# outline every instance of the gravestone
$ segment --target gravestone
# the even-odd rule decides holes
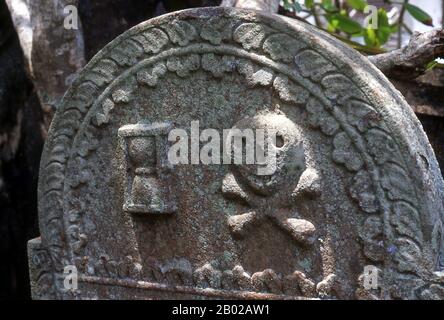
[[[436,159],[419,122],[403,98],[380,72],[359,54],[328,35],[304,23],[251,11],[222,8],[201,8],[173,13],[144,22],[115,39],[91,60],[66,94],[52,124],[41,162],[38,199],[41,238],[29,241],[29,260],[33,298],[38,299],[120,299],[203,298],[287,299],[323,298],[334,299],[426,299],[443,297],[443,242],[442,229],[444,185]],[[167,154],[174,144],[168,134],[174,129],[187,134],[191,156],[202,153],[208,140],[194,135],[192,129],[197,120],[200,131],[208,128],[220,133],[229,128],[276,130],[276,161],[273,173],[259,176],[255,170],[262,165],[203,163],[202,158],[174,165]],[[77,289],[71,276],[78,274]]]

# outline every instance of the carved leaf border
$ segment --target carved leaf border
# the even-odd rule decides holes
[[[90,124],[97,127],[105,125],[109,119],[109,113],[119,104],[126,103],[134,87],[120,87],[119,79],[129,76],[133,77],[132,86],[144,85],[155,86],[160,78],[168,71],[185,77],[195,70],[202,68],[217,77],[226,72],[236,71],[244,75],[249,85],[272,86],[282,100],[306,107],[311,125],[332,138],[333,160],[355,175],[351,188],[351,195],[370,220],[380,220],[385,249],[395,251],[392,258],[380,261],[381,255],[376,253],[378,234],[363,226],[361,233],[365,252],[370,260],[384,263],[385,268],[394,268],[400,275],[407,273],[422,277],[422,272],[415,267],[422,258],[422,231],[416,227],[420,215],[416,206],[418,200],[416,192],[408,181],[411,177],[406,162],[401,156],[399,145],[391,138],[390,131],[382,121],[382,117],[370,103],[363,92],[330,61],[319,52],[306,48],[305,39],[297,35],[291,35],[264,25],[247,21],[232,21],[221,17],[223,24],[203,23],[199,19],[190,22],[176,19],[158,26],[139,27],[119,37],[104,49],[87,66],[88,74],[79,78],[65,96],[62,110],[56,114],[51,141],[45,146],[47,157],[42,161],[39,204],[42,235],[49,250],[55,272],[59,272],[68,261],[80,262],[87,241],[82,232],[81,219],[75,219],[76,214],[81,217],[82,205],[63,204],[63,199],[73,198],[72,190],[76,185],[69,184],[65,172],[66,166],[74,156],[84,160],[95,147],[79,147],[80,137],[88,134]],[[390,147],[386,149],[373,147],[367,143],[374,139],[374,134]],[[89,183],[87,177],[76,184]],[[324,112],[324,117],[319,117],[319,112]],[[88,167],[83,171],[88,177]],[[221,64],[214,64],[218,58]]]

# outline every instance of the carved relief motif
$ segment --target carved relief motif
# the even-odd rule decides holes
[[[234,165],[232,170],[224,179],[222,185],[222,192],[226,197],[247,203],[252,211],[229,217],[228,222],[230,229],[235,236],[243,236],[251,226],[265,218],[269,218],[278,226],[292,236],[294,240],[304,245],[314,243],[316,227],[308,220],[301,217],[293,207],[306,196],[315,196],[320,192],[318,177],[314,169],[306,168],[304,149],[300,131],[295,124],[284,115],[276,114],[267,114],[241,120],[233,127],[237,129],[254,129],[276,130],[276,146],[271,146],[277,149],[276,154],[276,171],[270,175],[257,175],[257,166],[246,164]]]
[[[177,207],[174,189],[174,184],[170,177],[171,176],[170,167],[167,160],[167,151],[168,145],[167,136],[172,127],[169,123],[144,124],[139,124],[122,126],[118,132],[123,150],[125,155],[125,166],[126,181],[125,200],[123,206],[124,211],[135,213],[162,214],[172,213],[176,211]]]
[[[385,269],[395,271],[386,275],[388,283],[401,279],[407,274],[420,280],[427,279],[429,271],[423,268],[425,239],[419,226],[421,221],[421,202],[416,192],[413,176],[416,167],[398,138],[384,121],[380,107],[369,101],[368,97],[332,59],[313,48],[306,36],[283,31],[289,28],[276,23],[251,21],[247,18],[213,17],[210,24],[207,16],[185,22],[175,18],[167,18],[154,27],[139,27],[98,55],[85,73],[81,75],[65,98],[63,107],[56,117],[42,163],[39,193],[41,225],[46,226],[41,231],[47,245],[53,272],[60,271],[67,262],[82,257],[81,250],[76,250],[71,242],[65,243],[66,234],[74,234],[73,239],[81,239],[70,226],[82,223],[83,215],[71,220],[68,215],[73,212],[72,203],[64,203],[65,196],[75,198],[71,188],[81,188],[94,182],[86,175],[75,184],[67,180],[66,167],[74,154],[83,161],[94,148],[81,147],[75,143],[89,128],[107,125],[112,114],[120,105],[128,102],[137,86],[155,87],[167,71],[186,77],[200,69],[207,70],[218,78],[226,72],[239,72],[251,86],[271,87],[280,99],[306,108],[309,124],[331,138],[332,151],[331,158],[353,177],[349,185],[350,196],[362,210],[364,222],[359,232],[365,256]],[[225,178],[223,184],[224,195],[247,203],[252,211],[230,216],[228,223],[234,235],[242,236],[252,223],[266,217],[275,222],[298,242],[309,243],[317,228],[307,219],[300,219],[296,209],[299,195],[306,192],[316,195],[318,175],[306,166],[301,155],[293,176],[297,184],[286,194],[264,189],[255,181],[242,174],[244,168],[235,168]],[[138,124],[121,128],[122,147],[127,156],[125,161],[127,185],[125,196],[124,210],[143,213],[170,213],[175,211],[176,201],[168,197],[175,193],[165,189],[169,174],[159,157],[163,136],[154,125]],[[309,280],[303,280],[307,292],[314,292]],[[296,143],[292,146],[303,155],[303,146]],[[437,232],[432,240],[441,244],[441,234]],[[431,295],[440,290],[434,287],[423,293]],[[399,297],[410,297],[416,286],[407,293],[401,293]],[[319,287],[328,288],[333,276]],[[80,248],[87,246],[87,239],[83,238]],[[266,277],[275,278],[272,272],[266,271]],[[276,205],[273,210],[266,207],[270,202]],[[257,195],[265,192],[266,201]],[[389,298],[391,293],[386,293],[382,298]],[[203,25],[194,22],[203,19]]]
[[[241,265],[235,265],[231,268],[224,268],[220,261],[214,260],[194,269],[189,260],[183,258],[179,259],[174,259],[163,263],[154,259],[149,262],[150,276],[150,280],[159,283],[174,286],[186,286],[190,288],[225,290],[236,291],[253,294],[258,293],[272,294],[286,298],[296,297],[315,298],[333,298],[335,295],[335,288],[337,284],[337,276],[333,274],[329,274],[317,283],[308,277],[302,271],[296,271],[288,275],[280,274],[269,268],[252,274],[247,272]]]

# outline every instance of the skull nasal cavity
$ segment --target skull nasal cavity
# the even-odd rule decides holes
[[[283,136],[278,134],[276,137],[276,147],[280,148],[284,146],[285,142],[283,137],[281,137]]]

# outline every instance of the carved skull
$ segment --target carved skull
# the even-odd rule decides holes
[[[255,193],[265,196],[270,196],[278,191],[282,192],[285,190],[290,191],[294,190],[302,174],[306,168],[304,149],[302,142],[302,137],[299,128],[289,119],[284,115],[275,113],[271,113],[243,119],[236,123],[233,129],[252,129],[254,133],[258,129],[263,129],[266,137],[275,132],[275,145],[268,145],[273,140],[269,139],[265,139],[264,145],[266,162],[262,164],[244,164],[234,165],[233,169],[234,173],[240,177]],[[258,167],[264,169],[273,165],[271,161],[276,163],[275,169],[273,173],[266,175],[262,175],[258,174]],[[276,154],[275,160],[266,151],[273,147]],[[258,152],[256,149],[256,157]]]

